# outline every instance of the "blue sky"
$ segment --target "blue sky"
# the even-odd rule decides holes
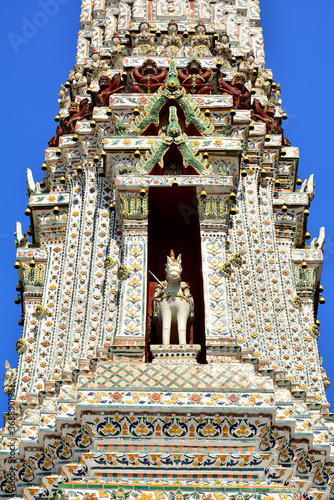
[[[20,220],[27,231],[28,219],[23,215],[27,202],[25,177],[27,168],[32,168],[36,182],[42,178],[40,167],[47,142],[54,133],[56,125],[53,119],[58,110],[57,101],[60,84],[64,83],[75,62],[77,32],[79,28],[80,0],[53,0],[54,7],[47,15],[41,6],[47,0],[16,0],[11,2],[0,2],[0,32],[2,77],[0,82],[2,99],[0,111],[2,132],[0,136],[1,165],[0,230],[0,257],[2,276],[0,291],[1,346],[0,351],[0,374],[4,373],[6,358],[13,365],[17,364],[15,342],[21,335],[21,329],[17,323],[20,317],[20,307],[14,304],[17,273],[13,266],[15,260],[14,233],[16,220]],[[300,151],[299,175],[303,179],[315,172],[316,194],[311,206],[308,228],[312,238],[318,235],[319,227],[324,225],[327,229],[322,283],[325,289],[326,304],[319,307],[319,318],[321,322],[319,345],[325,368],[333,383],[327,392],[328,400],[334,404],[334,364],[332,360],[334,340],[331,328],[332,311],[334,304],[334,246],[333,191],[334,181],[332,154],[332,118],[334,111],[332,86],[334,34],[332,26],[334,15],[334,3],[329,0],[323,0],[317,3],[304,0],[260,0],[267,67],[273,70],[275,81],[281,83],[282,88],[283,108],[287,111],[289,118],[284,124],[285,134]],[[6,411],[7,400],[0,389],[0,412]]]

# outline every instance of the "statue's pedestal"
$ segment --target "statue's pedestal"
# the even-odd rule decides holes
[[[170,344],[168,345],[151,345],[150,347],[153,357],[153,363],[184,364],[196,364],[198,355],[201,350],[201,346],[198,344],[189,345],[191,344],[179,345],[174,345]]]

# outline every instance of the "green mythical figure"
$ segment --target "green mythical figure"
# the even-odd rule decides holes
[[[176,62],[173,58],[170,63],[168,78],[165,86],[169,91],[173,93],[179,89],[180,85],[180,83],[178,79],[178,74],[176,64]]]
[[[177,109],[174,105],[169,108],[169,114],[167,130],[167,134],[164,133],[158,137],[151,149],[143,156],[141,158],[137,165],[137,170],[144,175],[150,173],[157,163],[162,169],[164,165],[163,160],[165,154],[173,143],[176,145],[182,155],[184,167],[186,168],[190,166],[194,168],[199,174],[207,174],[211,173],[212,169],[210,165],[208,165],[208,160],[203,158],[202,154],[198,154],[198,148],[182,131],[178,121]]]
[[[175,106],[170,108],[169,116],[169,120],[167,130],[167,135],[171,137],[175,138],[181,135],[181,128],[178,122],[177,110]]]

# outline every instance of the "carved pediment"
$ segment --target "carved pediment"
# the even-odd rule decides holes
[[[160,89],[150,97],[149,102],[144,106],[144,110],[138,115],[132,123],[131,129],[132,135],[144,135],[148,130],[151,125],[159,126],[160,120],[160,114],[165,105],[172,101],[173,106],[176,104],[181,108],[185,118],[185,126],[190,128],[191,124],[195,128],[199,135],[203,136],[212,135],[214,131],[214,126],[211,120],[207,117],[204,114],[196,104],[192,96],[186,93],[185,89],[180,87],[175,61],[171,59],[168,76],[164,90]]]

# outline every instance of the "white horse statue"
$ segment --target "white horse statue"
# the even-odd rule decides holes
[[[171,333],[173,328],[177,328],[178,338],[178,343],[181,345],[187,344],[186,340],[187,328],[193,320],[194,314],[194,306],[188,283],[181,281],[182,266],[181,265],[181,253],[176,260],[172,249],[169,256],[167,256],[166,273],[166,281],[161,282],[156,286],[153,303],[153,319],[158,320],[162,327],[162,339],[163,345],[169,345],[171,340]]]

